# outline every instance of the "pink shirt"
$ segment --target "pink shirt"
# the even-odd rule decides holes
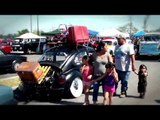
[[[88,81],[92,81],[91,80],[87,78],[90,74],[91,76],[93,72],[93,67],[91,66],[86,66],[83,71],[82,73],[82,77],[83,81],[90,82]]]

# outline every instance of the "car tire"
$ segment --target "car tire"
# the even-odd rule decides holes
[[[12,71],[15,72],[16,72],[16,70],[21,63],[21,61],[14,61],[12,64]]]
[[[81,96],[83,92],[83,84],[82,80],[78,77],[76,78],[71,81],[69,81],[66,89],[67,93],[66,92],[67,96],[67,97],[71,97],[76,98]]]

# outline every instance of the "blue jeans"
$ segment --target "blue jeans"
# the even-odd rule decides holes
[[[130,71],[124,71],[116,70],[118,74],[118,77],[121,82],[121,93],[126,92],[128,88],[128,81],[130,73]],[[115,84],[116,90],[118,86],[118,83]]]
[[[93,102],[96,102],[98,97],[99,88],[101,81],[102,83],[102,87],[103,95],[104,95],[103,82],[103,80],[101,80],[99,81],[94,83],[93,86],[93,100],[92,98]],[[95,79],[99,77],[97,77],[97,76],[93,78]]]

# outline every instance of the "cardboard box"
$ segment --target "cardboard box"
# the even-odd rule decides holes
[[[43,75],[43,70],[39,63],[37,62],[22,62],[19,67],[18,67],[16,71],[23,83],[24,82],[36,82],[36,83],[40,80]]]

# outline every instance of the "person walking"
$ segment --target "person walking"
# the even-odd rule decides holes
[[[135,53],[133,45],[129,44],[126,43],[126,38],[123,34],[119,34],[121,35],[117,36],[118,44],[115,48],[114,54],[114,58],[117,74],[118,72],[118,77],[121,82],[121,92],[120,97],[122,98],[127,96],[128,85],[128,81],[129,77],[131,71],[135,71],[136,70],[135,63]],[[118,83],[116,83],[116,90],[118,86]],[[113,95],[116,95],[116,91],[115,94]]]
[[[104,87],[103,85],[104,91],[104,96],[103,105],[107,105],[108,100],[109,101],[109,105],[112,105],[112,98],[113,94],[115,91],[115,83],[118,82],[118,75],[115,69],[115,64],[110,62],[105,65],[106,71],[106,73],[102,76],[92,81],[94,82],[99,80],[104,79],[104,85],[103,83]]]
[[[142,98],[146,97],[145,96],[147,84],[147,77],[148,75],[147,66],[143,64],[142,63],[139,67],[139,69],[138,74],[135,70],[135,72],[138,76],[138,85],[137,89],[138,87],[138,93],[141,95],[138,97]]]
[[[93,68],[92,63],[90,59],[90,57],[85,55],[86,56],[83,56],[82,60],[82,64],[81,71],[83,83],[84,93],[85,94],[84,103],[83,105],[89,105],[90,101],[89,100],[89,94],[91,83],[90,84],[93,72]]]
[[[93,79],[95,79],[105,74],[106,70],[105,65],[109,62],[113,62],[113,60],[111,56],[107,51],[105,43],[102,41],[101,40],[98,44],[97,48],[96,49],[96,53],[92,55],[93,65]],[[99,88],[99,87],[102,82],[103,85],[103,80],[101,80],[97,82],[94,82],[93,87],[93,104],[96,104],[98,96]]]

